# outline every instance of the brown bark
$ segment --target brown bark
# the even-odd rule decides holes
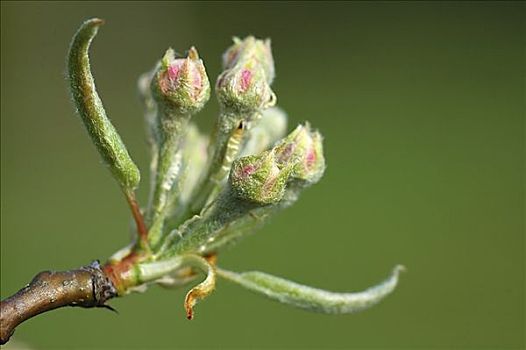
[[[0,302],[0,344],[5,344],[13,333],[15,328],[24,321],[41,313],[65,306],[78,306],[87,308],[96,307],[104,307],[107,300],[118,295],[113,284],[103,271],[99,263],[96,261],[91,264],[78,269],[60,272],[46,271],[38,273],[30,283],[15,294]]]

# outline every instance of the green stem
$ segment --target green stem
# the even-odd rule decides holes
[[[189,120],[191,115],[172,115],[168,117],[164,116],[159,116],[162,140],[158,150],[156,178],[154,188],[150,202],[149,221],[151,223],[149,235],[150,245],[155,246],[161,241],[164,222],[170,202],[178,195],[173,189],[174,184],[181,171],[182,156],[179,151],[182,140]],[[164,111],[169,115],[170,111]]]
[[[248,121],[253,120],[258,112],[254,111],[243,113],[239,113],[222,109],[212,137],[210,145],[213,145],[213,152],[208,170],[201,186],[197,186],[198,190],[193,196],[192,204],[184,217],[185,219],[193,215],[199,214],[205,205],[217,196],[230,170],[233,161],[237,158],[246,133],[246,129]]]
[[[173,256],[195,252],[202,254],[209,252],[208,246],[212,244],[220,233],[229,227],[230,223],[234,222],[259,206],[258,204],[244,201],[237,198],[226,188],[215,200],[204,209],[200,216],[195,216],[187,221],[181,226],[167,235],[158,251],[157,256],[164,257],[169,256]]]

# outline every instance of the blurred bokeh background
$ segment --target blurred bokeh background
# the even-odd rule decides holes
[[[290,115],[290,128],[307,119],[325,135],[328,166],[324,180],[306,192],[297,204],[274,219],[265,228],[220,256],[220,265],[235,270],[261,270],[335,291],[361,290],[383,279],[397,262],[408,266],[398,289],[380,305],[359,314],[339,316],[313,314],[274,303],[221,280],[214,295],[198,305],[195,321],[187,322],[182,306],[185,289],[173,291],[153,287],[147,292],[112,301],[119,314],[101,310],[64,309],[37,317],[17,328],[14,338],[37,349],[129,348],[521,348],[525,346],[525,193],[524,182],[525,52],[525,2],[286,2],[201,2],[197,3],[113,2],[1,2],[1,295],[3,299],[24,285],[41,269],[71,269],[97,258],[103,260],[128,242],[129,213],[118,188],[102,165],[72,108],[65,82],[65,57],[71,36],[83,20],[96,16],[107,21],[92,46],[92,66],[98,87],[109,114],[147,180],[148,155],[143,135],[142,108],[136,95],[136,78],[153,65],[170,45],[181,53],[194,44],[204,59],[212,81],[220,72],[220,56],[233,37],[251,34],[272,38],[277,74],[274,86],[280,104]],[[218,111],[215,99],[196,119],[202,128],[209,130]],[[140,195],[144,203],[146,186],[141,186]]]

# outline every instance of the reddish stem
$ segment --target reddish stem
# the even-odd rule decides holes
[[[118,262],[109,262],[103,266],[102,270],[112,283],[116,289],[118,295],[125,295],[129,287],[137,286],[137,281],[133,273],[133,269],[136,264],[145,256],[141,255],[134,251],[133,251]]]
[[[137,231],[139,236],[140,241],[144,247],[148,247],[148,231],[145,224],[144,218],[142,214],[134,192],[127,192],[125,194],[137,227]]]

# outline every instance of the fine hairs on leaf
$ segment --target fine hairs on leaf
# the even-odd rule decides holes
[[[64,306],[109,307],[108,300],[135,292],[143,292],[151,285],[188,289],[183,305],[187,318],[192,320],[196,304],[213,293],[218,277],[283,304],[311,311],[332,314],[354,313],[375,305],[395,290],[403,267],[397,265],[388,278],[376,285],[360,292],[333,292],[300,284],[259,271],[233,272],[218,266],[218,255],[244,237],[256,231],[269,219],[295,203],[303,191],[321,180],[326,167],[322,135],[307,122],[298,126],[287,135],[287,115],[277,104],[277,98],[271,87],[276,77],[270,39],[262,40],[249,36],[243,39],[236,38],[222,56],[223,70],[217,79],[213,90],[219,103],[219,112],[211,135],[204,135],[193,120],[209,100],[212,88],[203,61],[195,47],[190,47],[185,55],[177,56],[172,48],[152,57],[152,69],[139,77],[138,88],[143,104],[150,159],[149,201],[143,208],[139,204],[134,193],[140,182],[140,173],[120,136],[108,117],[96,88],[89,60],[89,49],[103,22],[95,17],[84,22],[73,37],[67,57],[67,70],[71,95],[77,111],[94,145],[124,194],[135,223],[134,239],[114,254],[102,265],[96,261],[79,269],[60,272],[42,271],[22,290],[1,302],[0,343],[8,342],[18,324],[38,314]]]

